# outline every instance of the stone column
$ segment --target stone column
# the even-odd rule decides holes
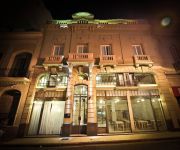
[[[96,93],[94,89],[95,89],[95,76],[93,72],[93,66],[94,65],[90,64],[89,69],[89,79],[88,94],[88,112],[87,127],[87,135],[92,136],[97,135],[97,122],[96,107]]]
[[[72,120],[72,89],[71,85],[72,81],[72,71],[73,67],[70,63],[68,70],[69,68],[68,82],[66,96],[65,108],[64,113],[64,121],[62,129],[62,136],[70,136],[71,132]]]

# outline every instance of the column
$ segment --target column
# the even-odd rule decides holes
[[[62,129],[62,136],[67,137],[65,136],[70,136],[71,132],[72,120],[72,88],[71,84],[72,76],[72,71],[73,67],[70,63],[68,70],[69,68],[68,82],[66,96],[65,108],[64,113],[64,121]]]
[[[88,114],[87,129],[87,135],[92,136],[97,135],[97,121],[96,106],[96,96],[95,92],[96,93],[94,89],[95,89],[95,76],[93,72],[93,66],[91,63],[89,66],[89,79],[88,94]]]

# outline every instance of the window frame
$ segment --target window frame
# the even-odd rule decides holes
[[[102,44],[104,45],[100,45],[100,52],[101,50],[100,54],[103,55],[113,55],[112,49],[112,45],[110,44]],[[108,46],[109,48],[110,49],[107,48]]]
[[[76,52],[79,53],[88,53],[88,44],[78,44],[76,47]]]
[[[132,46],[133,52],[135,55],[145,55],[141,44],[133,44]],[[138,52],[138,48],[137,47],[141,48],[140,49],[140,53]]]
[[[53,50],[53,56],[62,56],[64,53],[64,44],[60,44],[58,45],[54,45]],[[56,53],[56,48],[59,48],[57,52]]]

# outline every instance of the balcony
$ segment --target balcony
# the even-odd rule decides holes
[[[116,56],[114,55],[101,55],[100,58],[100,63],[98,64],[103,65],[115,65],[116,63]]]
[[[44,65],[48,65],[46,66],[51,65],[57,65],[61,64],[62,60],[63,60],[63,56],[48,56],[50,57],[46,57],[44,63]]]
[[[84,63],[92,63],[94,61],[93,54],[94,53],[69,53],[68,60],[68,62],[76,63],[78,64],[81,63],[79,64]]]
[[[152,67],[153,63],[149,55],[134,55],[134,62],[136,67],[141,66],[146,66],[146,65],[150,67]]]

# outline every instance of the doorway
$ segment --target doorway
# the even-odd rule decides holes
[[[55,100],[44,101],[42,100],[35,100],[33,106],[32,115],[31,113],[31,118],[28,135],[58,135],[61,133],[61,129],[63,122],[64,117],[64,113],[65,101]]]
[[[21,95],[20,91],[16,90],[8,90],[10,91],[6,91],[0,98],[0,107],[1,105],[0,114],[0,124],[3,126],[12,126],[14,123],[15,118],[17,111],[19,103],[19,102]]]
[[[85,85],[76,85],[75,88],[74,97],[73,114],[73,119],[72,134],[86,134],[87,130],[87,86]]]

